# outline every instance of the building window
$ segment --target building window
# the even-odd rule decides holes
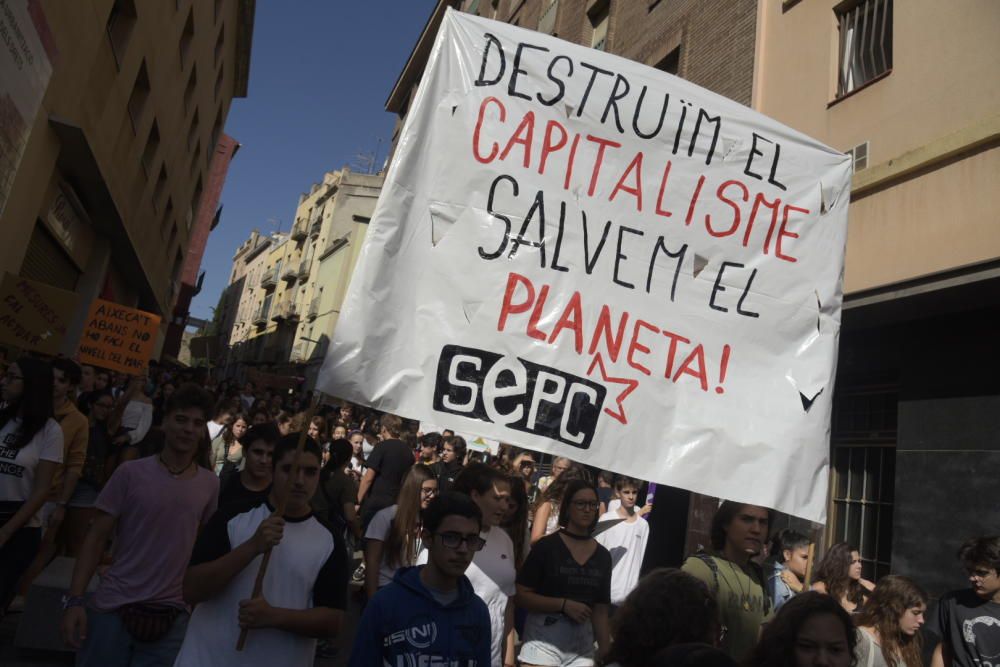
[[[221,134],[223,125],[222,122],[222,110],[220,106],[218,110],[212,130],[211,141],[210,145],[213,152],[216,148]]]
[[[679,46],[674,49],[658,63],[654,67],[659,70],[674,75],[679,75],[679,69],[680,53],[681,47]]]
[[[150,84],[144,60],[141,65],[134,84],[133,89],[128,101],[127,108],[132,125],[133,133],[136,133],[149,97],[150,91]]]
[[[214,97],[215,101],[219,101],[219,96],[221,92],[223,82],[224,74],[224,68],[220,68],[217,74],[214,89]]]
[[[198,210],[203,191],[202,179],[199,175],[192,198],[191,207],[191,214],[188,219],[188,227],[190,230],[191,223]]]
[[[838,97],[846,95],[874,79],[888,72],[892,66],[892,0],[862,0],[837,12],[839,28],[839,52]]]
[[[196,109],[189,128],[187,143],[189,149],[192,149],[198,137],[199,114],[197,109]]]
[[[830,531],[831,543],[846,542],[858,549],[862,560],[864,578],[874,581],[889,573],[891,556],[893,503],[894,495],[898,394],[894,387],[867,387],[839,390],[835,399],[832,429],[833,460]]]
[[[132,36],[137,18],[136,8],[133,0],[116,0],[112,7],[106,26],[114,59],[117,67],[120,71],[128,44]]]
[[[852,160],[853,170],[855,173],[864,169],[867,167],[868,159],[868,143],[867,141],[848,150],[847,154],[851,156]]]
[[[588,14],[592,29],[591,47],[600,51],[607,51],[607,43],[609,19],[609,2],[597,3],[595,6]]]
[[[153,161],[157,153],[160,143],[160,136],[157,121],[154,119],[149,132],[143,152],[141,161],[145,173],[147,177],[151,177],[153,173]]]
[[[158,207],[166,190],[168,179],[165,164],[161,164],[161,166],[154,189],[153,201],[154,207]]]
[[[225,39],[225,24],[223,24],[219,31],[214,50],[214,67],[218,69],[222,57]]]
[[[190,109],[197,85],[197,66],[195,65],[191,70],[189,75],[184,94],[183,101],[184,114],[187,115]]]
[[[168,197],[161,223],[161,236],[162,240],[166,241],[171,228],[175,228],[173,221],[173,207],[172,198]]]
[[[179,42],[180,56],[182,70],[186,65],[191,48],[194,36],[193,6],[189,11]]]

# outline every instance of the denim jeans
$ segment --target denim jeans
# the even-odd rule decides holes
[[[134,639],[125,628],[120,616],[117,612],[101,612],[87,608],[88,625],[85,642],[76,657],[76,667],[172,667],[175,661],[185,635],[189,614],[185,611],[177,616],[169,632],[161,639],[155,642],[141,642]]]

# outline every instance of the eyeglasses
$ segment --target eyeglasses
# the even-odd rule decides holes
[[[437,495],[439,490],[435,487],[422,488],[420,490],[422,496],[428,497]]]
[[[601,504],[597,501],[581,501],[572,501],[572,505],[579,510],[597,510]]]
[[[445,532],[435,534],[440,538],[441,542],[445,547],[454,549],[458,548],[463,542],[470,551],[479,552],[487,541],[478,535],[464,535],[454,532]]]
[[[519,465],[520,469],[534,468],[535,466],[534,462],[530,461],[522,461]]]

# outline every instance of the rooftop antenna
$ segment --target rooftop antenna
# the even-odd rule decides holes
[[[360,152],[355,154],[353,162],[350,166],[353,171],[370,175],[376,173],[376,166],[378,163],[378,155],[381,149],[382,138],[378,136],[375,150],[372,152]]]

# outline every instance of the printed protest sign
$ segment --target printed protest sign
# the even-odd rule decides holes
[[[154,314],[97,298],[91,305],[86,324],[79,346],[79,358],[81,362],[133,375],[144,372],[155,347],[161,317]]]
[[[737,103],[643,65],[516,27],[449,11],[441,27],[397,146],[318,384],[322,391],[403,415],[582,461],[609,470],[741,502],[756,503],[814,520],[825,519],[829,427],[839,325],[851,166],[848,157]]]
[[[57,354],[66,335],[69,318],[75,310],[77,302],[77,294],[9,273],[5,273],[0,288],[0,344],[49,355]]]

